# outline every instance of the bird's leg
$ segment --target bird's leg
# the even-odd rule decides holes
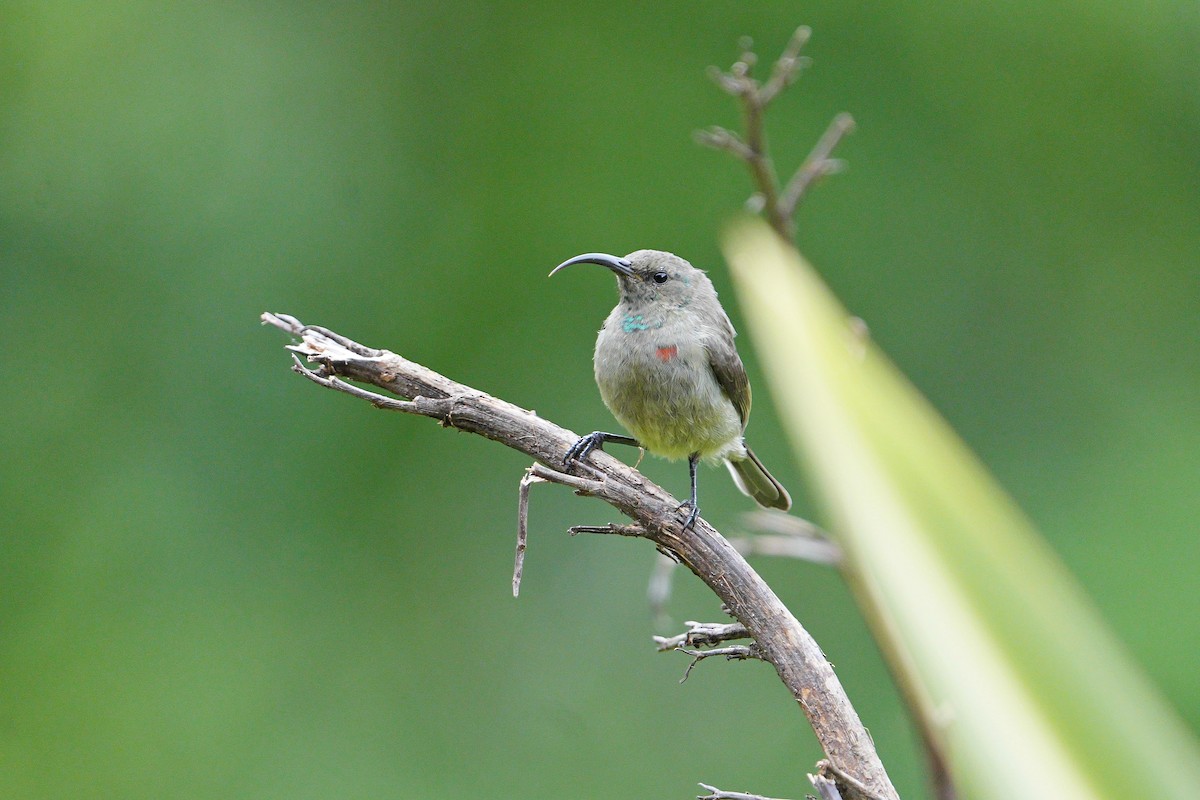
[[[632,437],[599,431],[595,431],[590,434],[584,436],[577,440],[568,450],[563,460],[564,465],[568,465],[571,461],[584,459],[594,450],[603,448],[604,443],[609,442],[641,447],[640,443]]]
[[[685,519],[683,526],[684,531],[690,530],[694,525],[699,513],[697,502],[697,468],[700,457],[699,452],[690,454],[688,461],[689,465],[690,481],[691,491],[690,498],[679,506],[676,511],[689,508],[690,512]]]

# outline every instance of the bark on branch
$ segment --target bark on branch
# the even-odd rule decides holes
[[[762,658],[772,664],[808,719],[835,773],[848,779],[838,781],[838,788],[847,800],[899,800],[871,740],[819,646],[733,546],[702,518],[686,533],[676,511],[680,502],[634,469],[602,451],[594,451],[585,462],[563,466],[562,458],[578,436],[530,411],[459,383],[392,352],[366,347],[327,329],[306,325],[288,315],[264,313],[262,321],[300,338],[288,348],[294,355],[293,370],[317,384],[365,399],[376,406],[437,419],[445,426],[480,435],[528,455],[544,466],[536,470],[537,477],[571,486],[578,492],[604,500],[635,522],[642,535],[664,551],[668,551],[709,586],[753,638]],[[371,385],[396,396],[390,397],[357,386],[347,381]]]

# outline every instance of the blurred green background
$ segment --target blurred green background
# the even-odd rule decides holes
[[[616,297],[610,278],[584,271],[545,281],[548,268],[576,252],[668,248],[709,269],[737,325],[743,327],[717,247],[718,228],[750,191],[740,166],[689,141],[693,128],[737,122],[736,107],[703,76],[707,64],[729,65],[743,33],[773,57],[798,23],[813,25],[813,69],[772,111],[768,126],[781,170],[796,165],[836,111],[852,111],[860,129],[840,150],[851,170],[821,186],[801,213],[800,245],[847,304],[1016,496],[1190,726],[1199,730],[1200,520],[1200,7],[1193,3],[1008,3],[608,4],[0,3],[0,317],[5,335],[0,468],[0,794],[9,798],[692,797],[697,782],[798,798],[819,749],[769,666],[706,663],[678,687],[685,657],[653,654],[645,587],[655,553],[643,542],[565,536],[568,524],[612,521],[615,512],[555,487],[535,487],[524,593],[509,597],[517,482],[527,460],[501,447],[314,388],[288,372],[284,336],[257,326],[261,310],[281,311],[393,350],[580,431],[613,427],[590,378],[593,335]],[[837,575],[801,562],[761,561],[762,572],[829,653],[904,797],[927,797],[918,747],[879,656]],[[811,510],[761,385],[749,436],[761,456]],[[702,473],[705,516],[732,535],[749,505],[717,470]],[[669,612],[676,620],[721,618],[712,595],[681,574]],[[686,488],[686,468],[650,459],[644,469],[678,494]]]

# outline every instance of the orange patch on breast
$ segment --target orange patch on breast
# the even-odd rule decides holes
[[[678,355],[678,349],[676,345],[669,345],[671,346],[657,348],[656,353],[657,356],[660,361],[667,362],[674,358]]]

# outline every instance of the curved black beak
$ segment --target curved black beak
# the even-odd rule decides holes
[[[586,263],[598,264],[606,267],[616,273],[627,276],[631,276],[635,274],[631,267],[631,262],[627,259],[603,253],[586,253],[574,257],[560,264],[552,270],[548,276],[552,276],[564,268],[573,264]]]

